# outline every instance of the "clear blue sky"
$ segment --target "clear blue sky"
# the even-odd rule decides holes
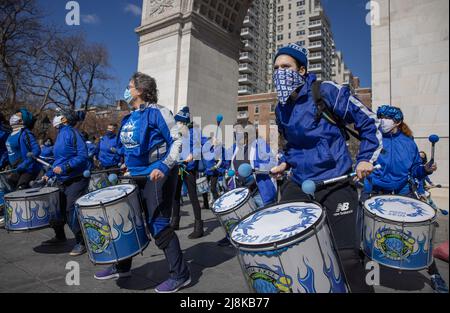
[[[134,31],[140,24],[140,10],[143,0],[79,0],[82,18],[80,26],[68,26],[65,22],[67,11],[65,7],[68,0],[37,0],[40,6],[48,16],[47,22],[58,26],[60,30],[71,32],[84,32],[89,40],[105,44],[110,54],[111,72],[112,76],[116,78],[110,85],[111,90],[118,90],[115,94],[117,98],[121,98],[130,76],[137,69],[138,49],[138,38]],[[356,76],[360,76],[362,86],[371,86],[370,27],[364,23],[367,12],[365,8],[366,0],[321,0],[330,19],[337,48],[343,52],[346,63]]]

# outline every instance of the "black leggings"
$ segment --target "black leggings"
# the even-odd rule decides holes
[[[356,187],[347,182],[331,185],[317,191],[315,195],[315,201],[320,203],[326,211],[329,224],[347,280],[352,292],[357,293],[367,293],[374,292],[373,287],[369,286],[365,283],[366,272],[359,255],[360,235],[357,229],[357,210],[359,209],[358,196]],[[312,198],[304,193],[298,184],[289,180],[281,187],[281,201],[308,201]]]
[[[198,198],[196,180],[196,171],[194,170],[192,171],[187,171],[188,174],[184,173],[183,178],[187,188],[188,192],[189,198],[191,202],[193,209],[195,220],[201,220],[201,207]],[[181,192],[183,184],[183,180],[182,180],[180,175],[178,175],[178,181],[176,190],[175,194],[175,198],[172,215],[174,217],[180,217],[180,208]]]

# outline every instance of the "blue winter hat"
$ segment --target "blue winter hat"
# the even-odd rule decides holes
[[[33,121],[33,117],[32,113],[25,108],[21,108],[17,111],[20,112],[22,114],[22,118],[23,124],[24,125],[27,127],[29,127],[32,125]]]
[[[400,108],[388,105],[383,105],[378,108],[377,112],[377,116],[379,119],[382,118],[389,118],[393,120],[398,123],[403,121],[404,120],[404,116]]]
[[[188,107],[186,106],[185,105],[175,116],[175,121],[180,122],[186,123],[186,124],[190,123],[190,112]]]
[[[281,55],[289,55],[300,63],[300,65],[307,67],[308,65],[308,53],[309,55],[308,49],[305,48],[295,44],[290,44],[287,46],[283,47],[279,49],[276,55],[274,60],[275,60]]]

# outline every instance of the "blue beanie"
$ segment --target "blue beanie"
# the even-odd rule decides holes
[[[17,111],[22,113],[22,117],[23,125],[27,127],[29,127],[32,125],[33,121],[33,117],[32,113],[25,108],[21,108]]]
[[[185,105],[175,116],[175,121],[180,122],[186,123],[186,124],[190,123],[190,112],[188,107],[186,106]]]
[[[300,65],[307,67],[308,65],[308,55],[309,53],[307,49],[298,45],[294,44],[290,44],[287,46],[283,47],[279,49],[275,57],[275,61],[279,55],[289,55],[300,63]]]

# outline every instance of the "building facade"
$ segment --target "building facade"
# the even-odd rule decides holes
[[[405,120],[414,132],[415,139],[420,149],[430,154],[431,148],[428,138],[430,134],[437,134],[442,138],[436,146],[436,155],[435,159],[438,165],[438,171],[431,177],[434,182],[448,186],[449,180],[449,37],[449,2],[445,0],[412,1],[406,0],[378,0],[373,12],[379,14],[379,23],[372,24],[372,79],[374,110],[383,104],[389,103],[399,107],[404,111]]]

